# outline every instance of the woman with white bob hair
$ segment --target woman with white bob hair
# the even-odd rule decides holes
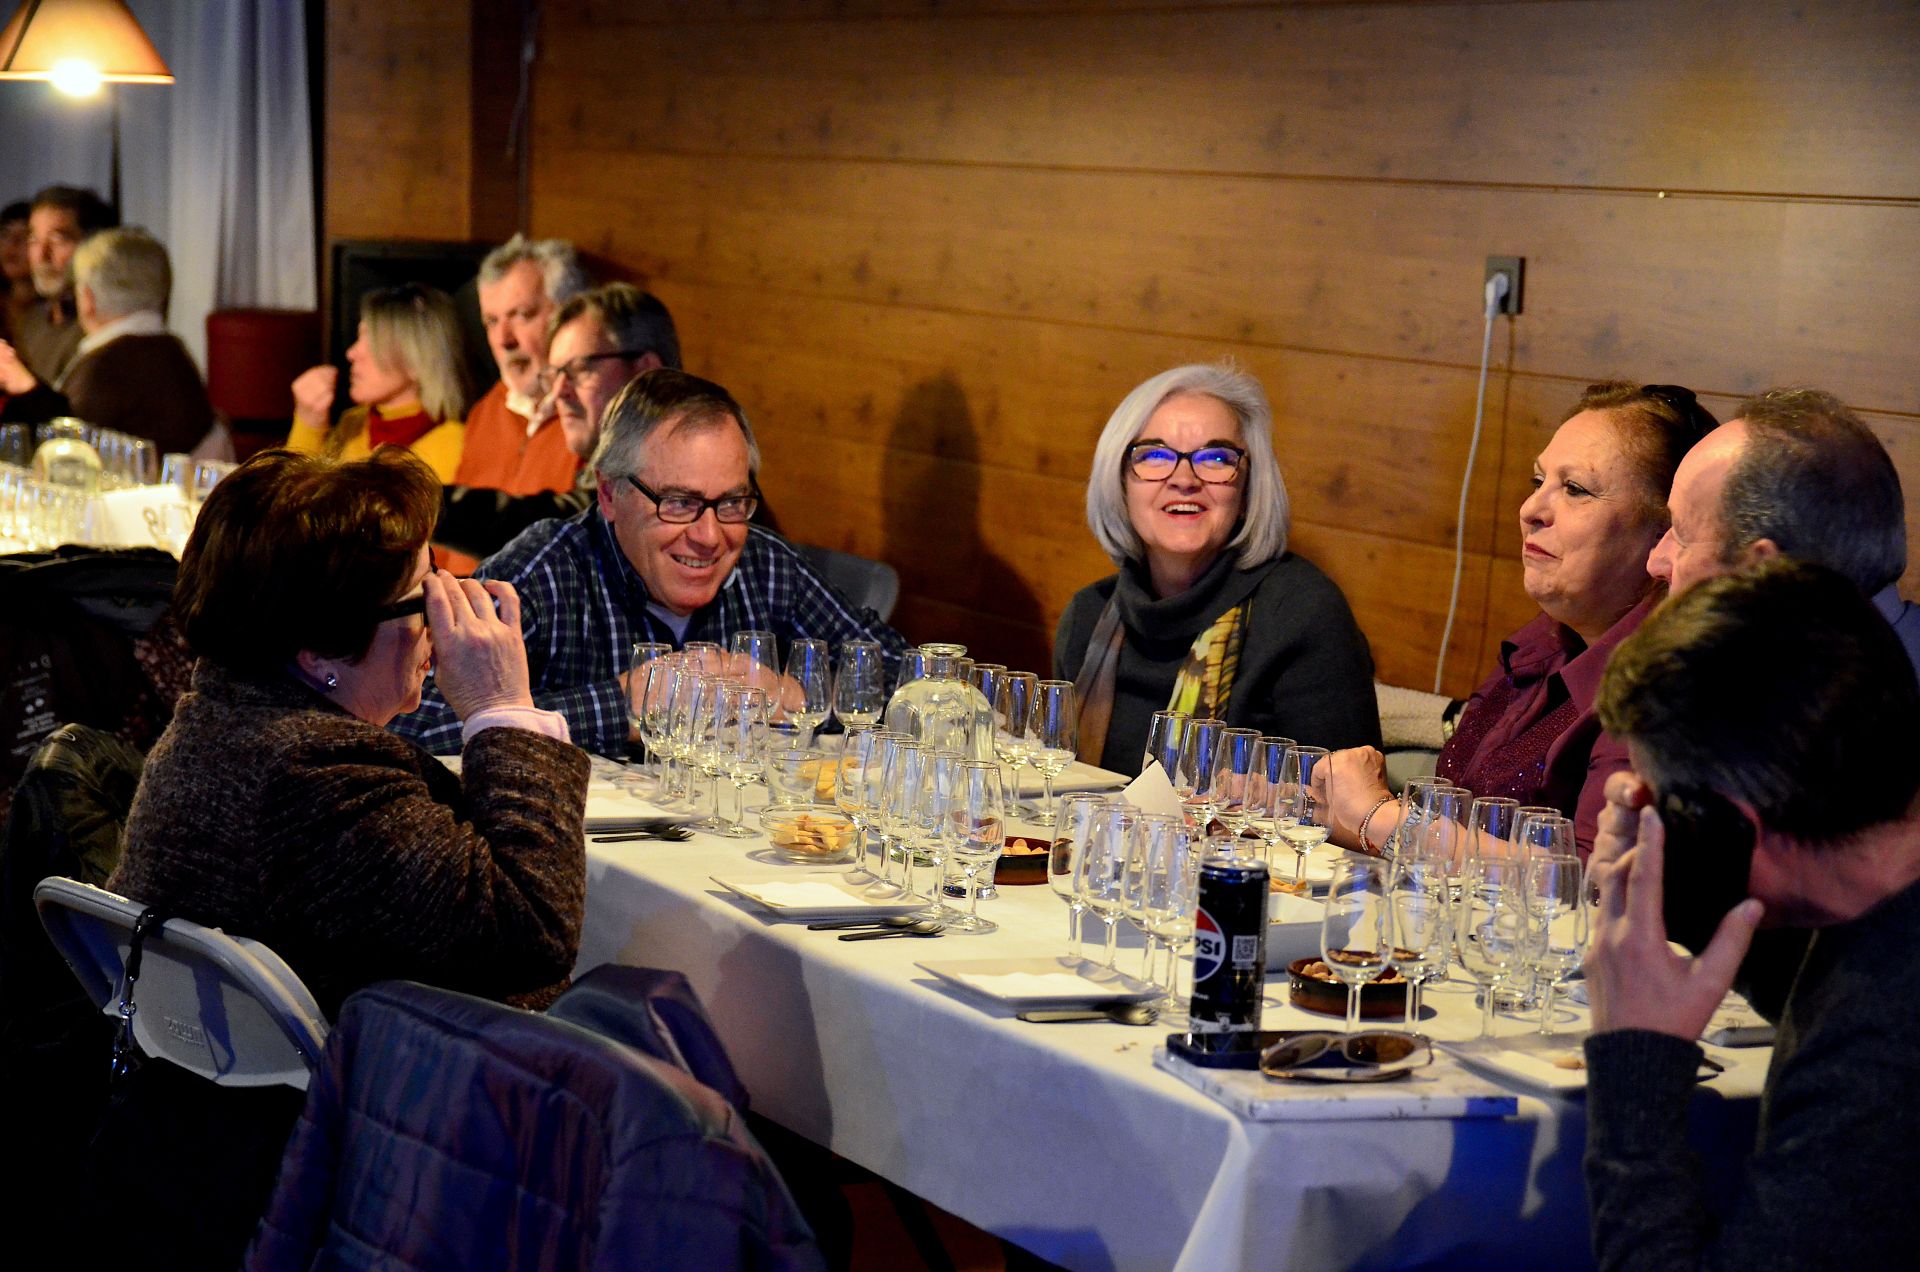
[[[1287,550],[1291,509],[1271,441],[1271,410],[1259,382],[1230,364],[1192,364],[1165,371],[1133,389],[1113,413],[1096,447],[1087,494],[1088,525],[1120,571],[1077,592],[1061,618],[1054,647],[1054,675],[1075,681],[1081,707],[1081,758],[1129,775],[1139,770],[1153,712],[1172,708],[1331,749],[1380,743],[1369,647],[1338,587],[1310,562]]]

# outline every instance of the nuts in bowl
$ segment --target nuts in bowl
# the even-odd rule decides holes
[[[836,811],[815,808],[788,810],[770,810],[763,816],[763,822],[774,848],[787,859],[815,864],[841,862],[851,859],[858,845],[858,832],[850,820]]]

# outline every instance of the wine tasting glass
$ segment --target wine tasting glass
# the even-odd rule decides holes
[[[1424,983],[1444,973],[1450,930],[1449,915],[1451,892],[1446,869],[1440,862],[1408,854],[1395,871],[1388,904],[1391,923],[1391,965],[1407,981],[1405,1015],[1410,1028],[1420,1017],[1420,991]]]
[[[1169,814],[1143,814],[1135,820],[1128,839],[1126,868],[1123,875],[1121,913],[1145,936],[1140,977],[1149,983],[1155,983],[1153,968],[1158,941],[1151,933],[1148,912],[1149,855],[1155,840],[1163,837],[1169,825],[1180,820]]]
[[[866,838],[872,827],[872,815],[865,798],[864,770],[877,744],[877,731],[870,724],[847,728],[843,748],[835,763],[834,801],[836,806],[854,824],[857,850],[850,875],[877,878],[866,866]]]
[[[1322,957],[1331,974],[1347,987],[1346,1033],[1355,1033],[1360,1020],[1361,986],[1382,974],[1392,951],[1388,896],[1381,862],[1350,859],[1339,862],[1325,900],[1321,937]]]
[[[644,755],[643,768],[654,759],[651,732],[646,717],[647,668],[650,662],[672,653],[672,646],[662,642],[641,641],[632,644],[626,684],[629,718],[640,738]]]
[[[1096,821],[1093,835],[1081,859],[1078,891],[1089,909],[1105,924],[1104,967],[1114,969],[1117,948],[1117,925],[1123,902],[1124,875],[1132,827],[1138,815],[1130,806],[1116,802],[1108,805],[1103,816]]]
[[[875,890],[885,888],[904,895],[911,882],[909,869],[905,884],[895,884],[892,877],[893,862],[904,859],[900,843],[905,811],[901,805],[900,793],[910,770],[917,776],[921,766],[921,743],[908,735],[886,734],[880,753],[881,771],[879,775],[880,784],[875,796],[876,816],[881,835],[882,857],[880,883]]]
[[[1043,807],[1035,822],[1050,827],[1055,823],[1053,784],[1055,778],[1073,762],[1078,744],[1076,699],[1072,682],[1064,680],[1041,680],[1036,683],[1028,728],[1028,763],[1039,771],[1043,780]]]
[[[909,896],[918,895],[912,884],[912,868],[921,860],[932,868],[929,906],[911,916],[944,925],[954,916],[945,903],[945,875],[956,838],[957,823],[952,816],[959,793],[961,752],[949,750],[923,751],[920,780],[911,817],[911,831],[908,858]]]
[[[1552,811],[1528,813],[1516,826],[1516,844],[1522,856],[1529,857],[1541,854],[1556,855],[1570,855],[1575,853],[1574,829],[1571,820]]]
[[[1199,867],[1208,850],[1206,840],[1189,833],[1180,818],[1163,818],[1164,830],[1152,836],[1148,846],[1146,911],[1149,931],[1168,951],[1167,993],[1159,1003],[1162,1013],[1177,1012],[1184,999],[1179,990],[1180,954],[1194,943]]]
[[[1087,903],[1075,888],[1079,865],[1099,819],[1105,815],[1107,799],[1102,795],[1081,793],[1067,796],[1063,801],[1050,848],[1048,866],[1048,882],[1054,893],[1067,904],[1069,911],[1069,956],[1077,962],[1083,958],[1081,927]]]
[[[1295,853],[1293,891],[1303,892],[1307,886],[1303,876],[1305,856],[1330,836],[1331,812],[1334,800],[1332,768],[1325,747],[1296,746],[1289,749],[1283,762],[1283,782],[1290,804],[1280,833]]]
[[[992,866],[1003,851],[1007,808],[1000,768],[995,761],[965,760],[959,764],[958,784],[950,817],[952,824],[950,850],[965,875],[968,912],[953,921],[949,930],[965,934],[981,934],[997,930],[997,925],[977,914],[980,869]]]
[[[723,749],[726,726],[726,690],[739,686],[739,682],[719,676],[700,676],[696,681],[685,742],[687,761],[712,787],[707,815],[692,824],[694,828],[717,834],[728,834],[728,824],[721,818],[719,810],[719,787],[724,774]]]
[[[673,799],[692,808],[696,799],[692,770],[688,762],[686,743],[688,732],[688,718],[698,686],[703,674],[695,663],[683,653],[675,658],[667,688],[666,720],[657,737],[660,751],[667,761]]]
[[[1274,850],[1284,841],[1282,823],[1290,808],[1283,779],[1286,752],[1297,744],[1290,738],[1264,736],[1257,739],[1250,770],[1247,802],[1251,810],[1251,826],[1261,840],[1263,857],[1272,862]]]
[[[1000,679],[999,691],[993,704],[994,726],[994,751],[999,762],[1008,767],[1006,791],[1009,801],[1017,801],[1020,769],[1026,762],[1033,745],[1028,730],[1031,722],[1037,679],[1033,673],[1008,671]]]
[[[1188,713],[1172,710],[1155,711],[1151,717],[1142,764],[1143,771],[1149,762],[1158,762],[1170,781],[1177,764],[1186,726],[1190,718]]]
[[[683,644],[681,651],[700,672],[711,675],[720,675],[725,673],[727,661],[725,653],[717,643],[705,641],[688,641]]]
[[[801,637],[793,641],[789,651],[784,681],[779,687],[780,705],[785,708],[785,716],[798,730],[797,742],[804,747],[811,744],[813,733],[828,717],[832,704],[828,643],[822,640]]]
[[[1260,737],[1257,730],[1246,728],[1226,728],[1220,732],[1212,766],[1209,802],[1215,818],[1222,823],[1229,835],[1236,839],[1245,831],[1255,815],[1256,807],[1251,798],[1254,784],[1254,760]]]
[[[1500,987],[1523,967],[1528,947],[1528,908],[1522,862],[1511,858],[1476,856],[1469,859],[1463,873],[1460,896],[1455,908],[1455,953],[1461,965],[1482,987],[1481,1039],[1492,1037],[1492,1023]]]
[[[1468,824],[1473,832],[1467,852],[1474,855],[1505,855],[1505,846],[1512,843],[1520,806],[1517,800],[1503,797],[1474,797],[1469,805]]]
[[[754,629],[733,632],[729,639],[729,657],[725,665],[725,674],[747,685],[772,693],[777,687],[780,664],[776,637],[772,632]]]
[[[719,833],[732,838],[752,837],[758,833],[744,825],[746,788],[758,778],[765,762],[769,705],[765,691],[745,686],[728,686],[723,695],[723,705],[716,717],[721,733],[716,749],[718,769],[735,791],[735,814]]]
[[[1584,902],[1584,876],[1577,856],[1539,853],[1526,861],[1527,894],[1532,913],[1529,961],[1542,992],[1540,1035],[1551,1036],[1554,1026],[1553,1011],[1556,991],[1581,964],[1588,938],[1588,908]]]
[[[1204,837],[1209,833],[1214,811],[1212,800],[1212,772],[1221,732],[1227,727],[1219,719],[1197,718],[1188,722],[1174,770],[1170,775],[1175,792],[1187,812],[1191,828],[1196,835]]]
[[[842,643],[833,689],[833,714],[847,730],[877,723],[885,706],[885,676],[883,652],[878,642],[851,640]]]

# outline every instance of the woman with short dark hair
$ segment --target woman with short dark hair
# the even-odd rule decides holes
[[[263,941],[283,956],[331,1016],[347,993],[379,979],[405,978],[539,1008],[558,994],[576,957],[584,894],[583,818],[588,765],[558,716],[532,707],[516,595],[508,584],[457,579],[429,568],[426,543],[438,505],[438,483],[419,461],[391,447],[355,463],[270,450],[247,462],[212,490],[182,556],[175,611],[198,659],[193,684],[149,758],[128,820],[125,856],[109,887],[158,910]],[[460,774],[382,726],[417,705],[430,658],[443,694],[465,722]]]

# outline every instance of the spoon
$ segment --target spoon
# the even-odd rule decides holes
[[[895,928],[845,933],[838,938],[842,941],[856,941],[908,936],[917,937],[933,937],[941,934],[944,924],[931,920],[919,920]]]
[[[1105,1020],[1124,1025],[1145,1026],[1154,1023],[1158,1015],[1158,1009],[1148,1003],[1119,1003],[1100,1008],[1022,1011],[1016,1015],[1018,1019],[1033,1023],[1058,1023]]]
[[[807,924],[807,929],[815,931],[828,930],[839,930],[859,928],[905,928],[924,921],[901,915],[876,917],[817,921]]]

